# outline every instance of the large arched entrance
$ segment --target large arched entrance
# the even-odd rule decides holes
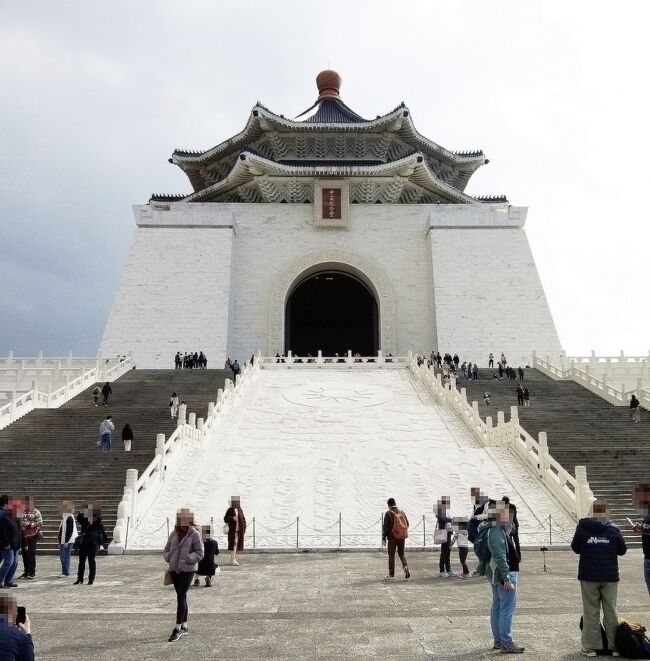
[[[285,348],[300,356],[310,354],[315,356],[320,349],[324,355],[344,354],[349,350],[365,355],[375,355],[379,347],[378,305],[375,296],[368,286],[359,278],[346,272],[335,270],[323,270],[309,275],[297,283],[287,298],[285,313]]]

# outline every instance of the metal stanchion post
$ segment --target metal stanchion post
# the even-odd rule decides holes
[[[423,547],[426,547],[426,523],[425,516],[423,513],[422,517],[423,529]]]
[[[296,548],[299,548],[299,517],[297,517],[296,520]]]
[[[552,544],[552,518],[550,514],[549,515],[549,546],[553,545]]]
[[[256,534],[255,517],[253,517],[253,548],[255,548],[256,544]]]
[[[342,519],[340,511],[339,514],[339,518],[338,522],[339,530],[339,548],[343,547],[342,546]]]
[[[169,517],[166,518],[167,532],[167,537],[169,538],[170,533],[169,528]]]

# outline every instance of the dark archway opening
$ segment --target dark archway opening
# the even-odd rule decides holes
[[[338,271],[325,271],[311,275],[298,284],[290,295],[286,304],[285,335],[285,348],[300,356],[316,356],[319,349],[325,356],[344,355],[349,350],[365,355],[376,355],[378,348],[378,308],[374,295],[362,281],[352,275]]]

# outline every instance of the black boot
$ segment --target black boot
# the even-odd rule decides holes
[[[78,579],[74,582],[74,586],[75,585],[83,584],[83,578],[76,578]]]

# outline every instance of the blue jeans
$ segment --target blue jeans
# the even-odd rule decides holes
[[[0,568],[0,584],[11,584],[15,575],[18,564],[18,549],[3,549],[2,554],[2,558],[3,562]]]
[[[62,573],[65,577],[70,575],[70,567],[72,548],[72,544],[66,544],[61,547],[60,552],[60,560],[62,569]]]
[[[101,450],[104,451],[110,451],[111,447],[111,433],[101,434]]]
[[[499,643],[503,647],[507,647],[513,644],[512,633],[512,621],[515,612],[517,601],[517,588],[518,572],[510,572],[509,577],[513,584],[514,589],[510,591],[505,590],[502,585],[492,585],[493,600],[491,610],[491,627],[494,641]]]
[[[649,594],[650,594],[650,558],[646,557],[644,560],[644,570],[645,580]]]

